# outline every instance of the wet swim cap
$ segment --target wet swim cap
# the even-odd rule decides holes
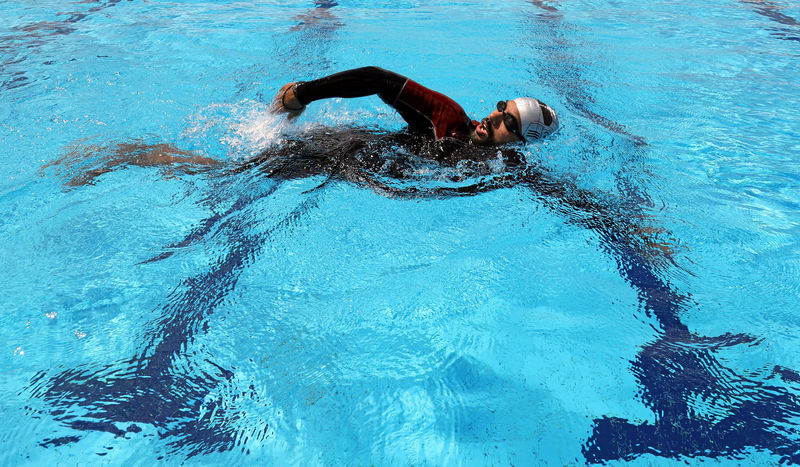
[[[559,126],[558,119],[555,113],[550,107],[536,99],[528,97],[520,97],[512,100],[516,103],[520,116],[520,122],[521,132],[526,140],[542,138],[554,132]]]

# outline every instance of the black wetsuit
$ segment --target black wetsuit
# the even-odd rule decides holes
[[[378,67],[364,67],[338,73],[316,80],[298,83],[295,89],[295,94],[298,100],[305,105],[313,101],[335,97],[350,98],[377,95],[386,103],[396,109],[409,125],[409,131],[431,135],[437,140],[446,137],[461,139],[467,139],[470,133],[479,123],[469,118],[461,106],[447,96],[427,88],[404,76]]]

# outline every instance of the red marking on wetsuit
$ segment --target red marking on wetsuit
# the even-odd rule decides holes
[[[472,129],[477,126],[477,122],[471,121],[461,106],[445,95],[427,88],[409,79],[395,101],[395,107],[413,110],[429,121],[436,139],[440,139],[444,137],[468,138]]]

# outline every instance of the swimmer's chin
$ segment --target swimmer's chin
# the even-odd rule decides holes
[[[483,136],[479,135],[477,131],[473,129],[470,133],[469,137],[471,142],[475,145],[484,146],[489,146],[493,144],[487,134]]]

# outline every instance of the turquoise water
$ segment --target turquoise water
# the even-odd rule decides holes
[[[190,464],[521,465],[631,462],[639,465],[800,463],[799,216],[800,9],[796,3],[759,1],[657,2],[392,2],[154,3],[120,0],[101,2],[0,2],[0,231],[3,241],[0,269],[0,393],[2,464]],[[135,165],[130,148],[168,147],[235,166],[261,152],[325,127],[355,126],[397,132],[404,122],[376,98],[315,102],[294,125],[268,112],[270,99],[283,83],[365,65],[391,68],[456,99],[474,119],[488,114],[498,99],[536,95],[559,113],[562,128],[554,138],[525,147],[525,160],[536,177],[471,196],[444,196],[429,187],[455,179],[465,187],[484,179],[419,160],[415,178],[386,184],[417,187],[423,196],[394,195],[320,175],[281,181],[258,173]],[[499,162],[489,180],[508,170]]]

